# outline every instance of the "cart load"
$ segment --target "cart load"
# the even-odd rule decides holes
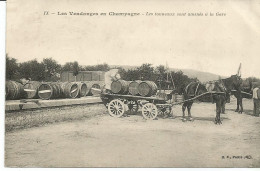
[[[115,94],[120,94],[124,95],[129,94],[136,96],[150,97],[156,94],[156,93],[158,89],[156,84],[152,81],[139,81],[141,80],[135,81],[130,81],[120,80],[116,80],[111,83],[111,92]]]

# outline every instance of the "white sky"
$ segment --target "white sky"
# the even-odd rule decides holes
[[[168,63],[169,67],[192,69],[228,76],[236,73],[239,63],[242,62],[242,77],[255,76],[260,78],[260,1],[247,0],[219,1],[185,1],[177,0],[173,1],[167,0],[156,1],[148,0],[139,1],[99,0],[94,1],[86,0],[7,0],[7,33],[6,52],[12,57],[16,58],[20,62],[28,61],[35,58],[40,61],[44,58],[49,57],[53,58],[63,65],[66,62],[77,61],[82,65],[92,65],[100,63],[107,63],[113,65],[140,65],[143,63],[151,63],[155,65]],[[142,13],[151,12],[200,12],[204,13],[209,12],[215,13],[220,12],[226,13],[227,17],[164,17],[146,16],[130,17],[108,16],[104,17],[98,16],[58,16],[56,15],[44,16],[42,11],[59,12],[138,12]]]

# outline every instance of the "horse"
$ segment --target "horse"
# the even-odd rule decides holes
[[[192,82],[186,86],[186,87],[183,94],[184,96],[184,102],[182,106],[183,116],[182,120],[185,122],[187,120],[185,117],[185,113],[186,107],[188,110],[188,119],[189,121],[193,121],[193,119],[191,115],[191,108],[195,97],[199,97],[196,99],[200,100],[203,96],[200,96],[204,94],[206,95],[207,92],[212,92],[211,96],[212,100],[212,102],[216,103],[216,113],[215,124],[222,124],[220,117],[220,113],[225,111],[223,111],[227,98],[228,100],[228,94],[229,94],[226,90],[222,82],[217,81],[215,82],[211,82],[210,85],[203,85],[202,83],[198,82]]]
[[[243,103],[242,99],[245,98],[251,98],[250,94],[248,94],[252,92],[252,83],[253,82],[249,81],[249,88],[245,88],[243,85],[244,82],[243,81],[240,76],[236,75],[231,75],[231,77],[225,79],[221,79],[221,80],[226,88],[228,92],[236,97],[237,101],[237,107],[235,111],[239,113],[243,113]]]

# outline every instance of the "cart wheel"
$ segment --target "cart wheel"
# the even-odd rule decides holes
[[[142,114],[145,119],[149,119],[151,120],[156,118],[158,114],[158,110],[156,106],[154,104],[150,103],[145,103],[147,104],[143,105],[142,110]]]
[[[124,108],[124,103],[121,101],[117,99],[115,99],[111,101],[108,105],[108,111],[111,116],[116,117],[121,117],[124,113],[125,109]]]
[[[137,101],[131,100],[127,102],[128,107],[130,115],[131,114],[133,114],[137,112],[139,108]]]

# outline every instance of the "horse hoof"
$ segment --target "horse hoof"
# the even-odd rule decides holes
[[[186,122],[188,120],[186,118],[182,118],[182,122]]]
[[[194,121],[195,120],[191,117],[187,119],[190,121]]]

